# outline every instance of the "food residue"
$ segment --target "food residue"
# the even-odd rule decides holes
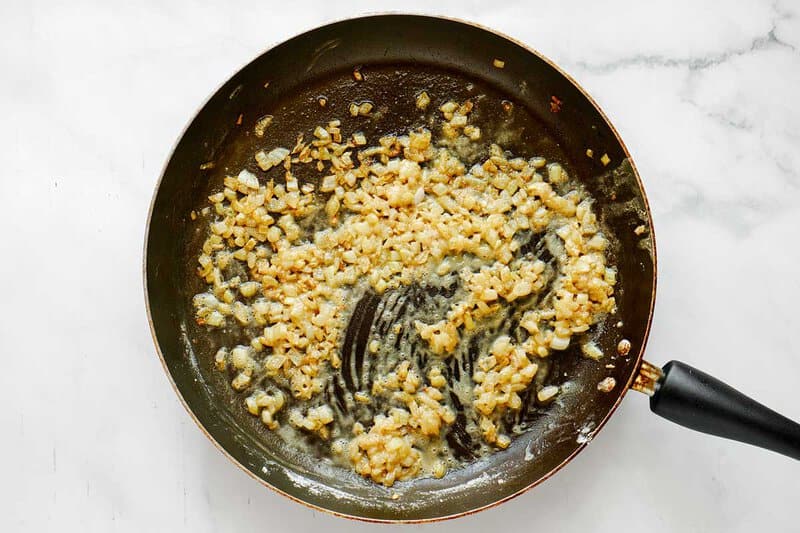
[[[591,197],[560,163],[540,157],[519,158],[490,141],[470,119],[477,101],[447,102],[440,106],[441,121],[432,130],[420,128],[371,140],[360,130],[349,132],[339,119],[317,126],[306,143],[300,134],[293,149],[271,145],[255,153],[258,174],[245,169],[224,178],[222,189],[208,197],[207,238],[198,252],[198,274],[207,286],[192,299],[198,325],[239,332],[239,344],[220,346],[213,357],[215,367],[226,375],[247,411],[295,446],[312,446],[370,480],[386,485],[423,475],[439,477],[461,464],[447,439],[461,415],[459,431],[475,441],[474,454],[483,455],[507,448],[512,443],[512,420],[529,394],[542,404],[550,403],[561,391],[548,374],[549,361],[578,341],[585,357],[600,360],[604,353],[589,339],[594,325],[615,309],[616,270],[608,262],[606,240]],[[379,333],[367,331],[364,340],[348,341],[344,336],[358,300],[376,297],[386,309],[419,290],[415,306],[398,306],[406,318]],[[483,156],[469,163],[452,147],[482,142]],[[450,364],[475,350],[471,370],[454,377]],[[301,182],[295,169],[306,164],[320,171],[319,180]],[[352,102],[348,110],[353,117],[370,115],[372,102]],[[363,364],[342,351],[345,341],[361,345]],[[368,379],[349,375],[357,363],[370,369]],[[608,377],[597,386],[607,393],[616,383]],[[510,331],[504,316],[514,316],[520,328]],[[356,68],[354,79],[364,79]]]

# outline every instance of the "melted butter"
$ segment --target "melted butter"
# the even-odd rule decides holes
[[[405,361],[422,377],[424,387],[428,382],[428,374],[433,367],[441,367],[446,378],[442,403],[458,414],[453,426],[445,426],[436,438],[415,436],[415,446],[421,453],[421,470],[424,475],[431,475],[438,462],[445,462],[448,470],[498,450],[485,442],[479,429],[479,415],[473,406],[474,375],[477,358],[489,352],[492,344],[499,336],[506,335],[519,344],[526,336],[518,326],[524,312],[543,308],[552,297],[551,288],[503,305],[499,311],[482,319],[470,332],[460,328],[459,341],[453,352],[445,356],[435,354],[413,327],[416,321],[432,324],[444,318],[453,303],[464,300],[467,292],[458,273],[465,269],[473,272],[490,263],[468,254],[447,257],[450,272],[442,276],[435,272],[438,265],[430,263],[411,284],[377,296],[364,280],[349,288],[344,304],[348,311],[344,322],[358,331],[367,331],[366,341],[357,339],[342,356],[342,368],[321,367],[321,375],[325,383],[324,391],[307,402],[291,401],[280,415],[281,423],[276,432],[286,444],[300,451],[350,467],[344,442],[352,437],[354,424],[361,423],[368,429],[375,416],[403,404],[385,397],[376,398],[371,393],[373,383]],[[548,265],[545,274],[548,287],[556,277],[558,266],[567,260],[566,248],[555,232],[565,220],[555,217],[546,230],[538,234],[528,232],[515,237],[524,249],[540,241],[545,245],[526,252],[525,261],[543,260]],[[327,440],[297,429],[286,421],[286,411],[322,404],[331,406],[335,413],[334,421],[329,425],[330,435]],[[539,368],[520,411],[507,413],[499,422],[499,432],[516,435],[526,431],[525,414],[536,409],[535,392],[548,378],[550,360],[546,357],[535,360]],[[315,234],[330,228],[321,199],[318,214],[297,220],[309,241],[313,242]],[[474,162],[486,152],[479,144],[466,142],[461,137],[447,145],[463,162]],[[291,386],[283,375],[267,378],[263,372],[256,370],[253,383],[268,383],[285,391]],[[568,182],[557,187],[559,193],[581,189],[575,182]],[[365,319],[357,311],[369,299],[374,307]],[[509,129],[498,128],[499,141],[517,135]],[[368,393],[369,401],[361,402],[356,399],[356,393]],[[247,275],[242,266],[233,260],[232,266],[243,271],[229,273]],[[365,348],[377,340],[378,346],[375,352]]]

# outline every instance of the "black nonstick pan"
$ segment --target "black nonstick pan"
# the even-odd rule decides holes
[[[653,412],[693,429],[753,444],[800,460],[800,426],[749,399],[715,379],[683,363],[673,361],[661,369],[642,360],[654,307],[656,280],[656,249],[648,203],[632,159],[610,122],[577,83],[542,56],[519,43],[475,25],[447,19],[406,15],[380,15],[341,21],[309,31],[271,49],[240,70],[208,100],[183,133],[166,166],[153,199],[146,234],[144,268],[146,301],[153,335],[165,369],[189,413],[223,453],[260,482],[301,503],[343,516],[376,521],[427,521],[455,517],[496,505],[542,482],[569,462],[605,423],[630,388],[648,394]],[[206,205],[207,196],[220,188],[224,175],[251,165],[257,141],[252,125],[268,113],[283,125],[269,130],[275,145],[292,146],[297,133],[338,117],[348,129],[348,103],[368,98],[378,106],[381,118],[361,127],[371,137],[424,125],[413,100],[422,89],[434,97],[461,101],[482,94],[480,126],[488,132],[499,130],[497,117],[514,115],[503,121],[504,147],[524,157],[540,155],[563,162],[570,174],[579,178],[594,198],[601,221],[614,237],[610,254],[618,271],[617,312],[600,325],[599,347],[612,356],[612,369],[567,350],[555,359],[553,373],[569,377],[574,391],[545,409],[533,406],[525,411],[526,430],[507,449],[448,472],[442,479],[425,478],[401,482],[390,488],[379,486],[322,459],[296,453],[242,412],[241,400],[213,370],[214,336],[195,323],[190,298],[203,288],[195,273],[197,250],[204,237],[203,226],[192,222],[190,213]],[[361,302],[364,309],[351,331],[370,321],[376,302]],[[598,391],[597,382],[611,376],[617,384],[611,392]],[[321,95],[327,100],[324,109],[317,102]],[[353,79],[356,67],[364,79]]]

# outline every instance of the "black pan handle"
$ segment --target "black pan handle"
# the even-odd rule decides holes
[[[644,362],[634,388],[650,395],[650,408],[656,414],[683,426],[702,432],[758,446],[800,460],[800,425],[746,396],[719,380],[682,362],[670,361],[661,369]]]

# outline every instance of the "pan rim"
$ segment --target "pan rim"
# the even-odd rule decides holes
[[[448,515],[427,518],[395,519],[375,518],[340,512],[305,501],[271,484],[257,475],[229,453],[209,432],[188,404],[172,376],[158,340],[151,310],[148,282],[148,251],[154,207],[168,167],[179,144],[199,113],[226,83],[249,64],[276,47],[298,37],[325,27],[355,20],[389,17],[414,17],[438,20],[465,25],[499,37],[537,57],[573,85],[598,113],[613,134],[629,162],[643,200],[652,247],[653,269],[652,288],[646,326],[631,374],[616,400],[591,433],[595,437],[616,411],[632,385],[642,363],[652,325],[656,298],[658,273],[657,248],[652,213],[647,195],[638,170],[631,154],[616,128],[594,98],[569,74],[553,61],[532,47],[504,33],[474,22],[454,17],[402,11],[366,12],[357,16],[332,19],[291,36],[284,40],[270,45],[253,58],[245,62],[217,86],[200,105],[184,126],[173,143],[154,188],[148,210],[143,246],[143,263],[142,268],[146,315],[152,339],[162,367],[181,404],[201,431],[222,454],[247,475],[272,491],[309,508],[335,516],[368,523],[409,524],[430,523],[454,519],[487,510],[522,495],[555,475],[584,449],[592,439],[580,443],[563,461],[539,478],[515,492],[482,506]]]

